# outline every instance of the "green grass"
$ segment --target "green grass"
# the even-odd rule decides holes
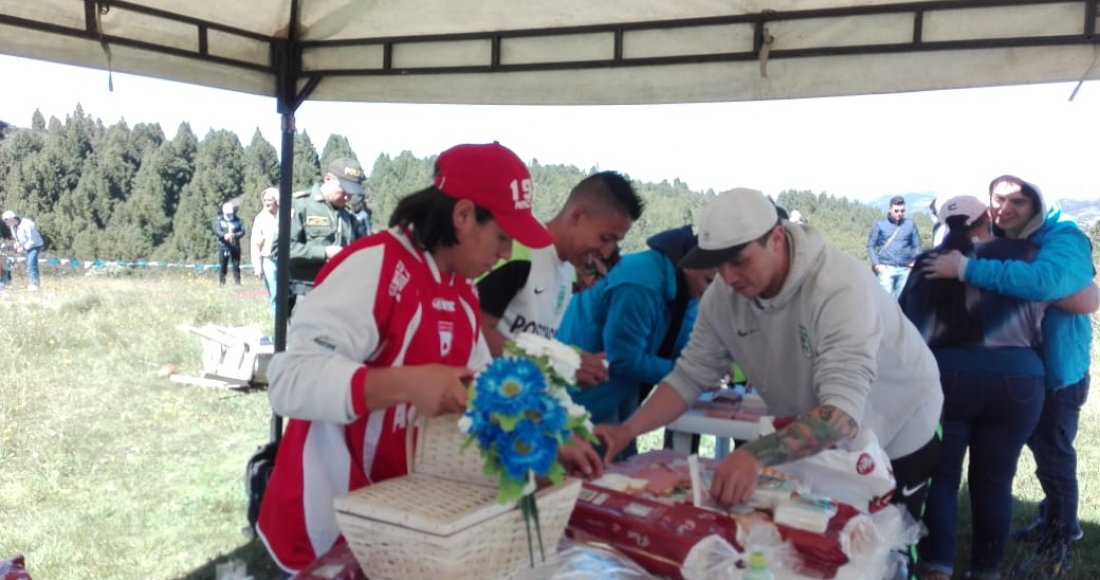
[[[244,466],[254,449],[267,439],[269,409],[264,391],[235,391],[178,385],[156,375],[163,364],[175,364],[184,374],[200,374],[200,340],[177,327],[182,324],[259,325],[270,330],[270,316],[260,283],[248,278],[243,289],[218,287],[211,274],[183,273],[86,277],[48,273],[42,291],[31,294],[20,288],[0,292],[0,560],[23,552],[35,580],[99,578],[214,578],[214,565],[236,557],[247,562],[249,573],[259,580],[273,577],[275,571],[260,546],[240,533],[245,523]],[[1079,439],[1082,518],[1086,536],[1078,546],[1074,578],[1100,578],[1100,404],[1094,396],[1085,409]],[[1016,520],[1023,522],[1033,517],[1041,493],[1033,476],[1031,459],[1025,451],[1016,482]],[[965,570],[965,551],[969,537],[967,504],[963,504],[958,570]],[[656,434],[642,441],[642,448],[656,444]],[[704,453],[713,451],[713,439],[703,441]]]
[[[250,294],[217,286],[210,277],[180,274],[154,277],[48,277],[42,291],[4,290],[0,297],[0,473],[0,560],[22,552],[34,578],[148,578],[213,577],[211,563],[245,546],[243,469],[253,449],[267,438],[268,405],[263,391],[246,392],[183,386],[155,376],[163,364],[176,364],[184,374],[201,374],[199,339],[176,328],[181,324],[270,325],[268,311],[258,282],[243,286]]]

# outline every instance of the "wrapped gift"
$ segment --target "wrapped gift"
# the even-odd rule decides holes
[[[483,474],[481,458],[475,447],[462,450],[465,437],[457,428],[458,415],[447,415],[424,421],[419,430],[410,474],[370,485],[336,500],[337,521],[351,549],[367,577],[376,580],[391,578],[429,578],[433,580],[476,578],[504,578],[530,566],[529,539],[526,523],[516,503],[501,504],[497,501],[498,483]],[[562,484],[538,490],[535,494],[538,506],[542,545],[551,552],[559,543],[581,487],[581,481],[568,479]],[[533,557],[539,562],[537,539]],[[530,538],[538,537],[532,528]]]
[[[618,491],[600,487],[600,481],[586,484],[568,526],[573,537],[584,540],[599,539],[628,554],[649,571],[659,575],[680,578],[682,565],[694,546],[710,535],[718,535],[741,553],[747,534],[756,526],[774,527],[780,540],[789,543],[796,554],[790,570],[804,578],[833,578],[849,560],[842,547],[842,537],[847,524],[860,513],[850,505],[801,495],[793,491],[792,482],[778,471],[766,469],[760,481],[762,486],[753,503],[726,510],[704,509],[693,505],[689,462],[684,455],[670,450],[658,450],[636,456],[627,462],[609,467],[613,473],[631,480]],[[659,485],[641,483],[657,474],[662,475]],[[782,506],[780,519],[788,523],[776,523],[773,513]],[[664,473],[676,474],[672,486],[666,480]],[[710,469],[714,469],[715,461],[700,459]],[[654,489],[667,490],[662,494],[653,493]]]
[[[732,543],[736,543],[737,523],[723,514],[696,508],[686,504],[670,504],[588,484],[586,484],[569,523],[569,534],[575,539],[581,541],[596,541],[607,544],[631,557],[649,572],[672,578],[681,578],[681,566],[695,545],[706,536],[717,534]]]

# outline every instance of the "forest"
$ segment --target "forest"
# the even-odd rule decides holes
[[[131,127],[122,120],[108,127],[79,106],[63,120],[36,112],[28,129],[0,123],[0,208],[11,209],[36,221],[48,241],[48,255],[85,260],[144,260],[166,262],[209,262],[216,254],[216,240],[211,227],[223,202],[233,201],[247,228],[261,207],[259,193],[279,180],[279,154],[257,129],[245,145],[235,132],[213,129],[200,138],[185,121],[169,137],[158,124],[141,123]],[[883,215],[882,209],[821,192],[787,190],[773,194],[778,205],[790,211],[798,210],[807,221],[823,229],[833,243],[862,259],[869,226]],[[695,191],[679,179],[657,183],[634,181],[635,188],[647,203],[644,214],[623,243],[623,251],[641,250],[648,235],[692,222],[712,191]],[[384,226],[399,197],[430,185],[434,158],[419,158],[406,151],[359,162],[370,169],[368,202],[376,229]],[[537,159],[528,163],[535,183],[535,214],[548,220],[562,204],[573,185],[594,171],[616,169],[611,167],[581,169],[574,166],[540,164]],[[293,191],[307,190],[330,160],[340,157],[359,158],[344,135],[329,135],[319,153],[307,131],[299,131],[294,139]],[[911,213],[926,241],[932,225],[924,207],[915,207]],[[736,186],[736,167],[730,167],[730,187]]]

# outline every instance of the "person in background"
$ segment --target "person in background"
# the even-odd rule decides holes
[[[0,290],[2,290],[12,283],[12,271],[14,264],[14,259],[12,255],[14,252],[14,241],[11,240],[7,227],[0,220]]]
[[[546,225],[553,238],[552,245],[524,252],[515,252],[512,260],[501,264],[478,282],[484,331],[492,356],[500,356],[506,341],[522,333],[531,332],[547,338],[555,338],[559,325],[572,296],[576,269],[590,269],[594,261],[608,259],[631,226],[642,214],[644,204],[628,181],[615,171],[605,171],[588,176],[573,188],[563,208]],[[608,380],[606,361],[603,353],[581,352],[582,366],[576,377],[581,385],[595,385]],[[531,191],[519,191],[519,202],[529,203]]]
[[[1040,352],[1045,368],[1045,395],[1039,421],[1027,444],[1036,462],[1036,475],[1045,494],[1038,518],[1025,528],[1014,533],[1017,539],[1036,543],[1035,553],[1015,571],[1019,576],[1052,578],[1066,575],[1072,563],[1073,543],[1084,536],[1078,518],[1079,487],[1077,477],[1077,458],[1074,446],[1081,410],[1089,391],[1092,332],[1090,317],[1055,307],[1047,309],[1042,324],[1042,342]],[[1039,187],[1013,175],[1001,175],[989,184],[989,198],[994,234],[1012,239],[1026,239],[1040,248],[1033,261],[970,259],[955,251],[941,253],[921,268],[932,278],[956,278],[971,285],[1028,300],[1056,301],[1074,294],[1089,286],[1094,276],[1091,242],[1074,222],[1062,219],[1061,210],[1054,204],[1048,205]]]
[[[904,287],[915,257],[921,251],[922,243],[915,222],[905,217],[906,205],[903,196],[894,196],[890,201],[889,209],[886,216],[873,224],[868,236],[866,247],[867,255],[882,287],[896,299]]]
[[[254,275],[263,282],[269,296],[272,312],[275,312],[277,285],[276,245],[278,237],[278,204],[279,190],[273,186],[264,190],[261,195],[262,208],[255,217],[250,237],[251,251],[250,256]]]
[[[481,330],[475,279],[511,253],[513,239],[535,249],[552,245],[550,233],[531,213],[531,178],[521,159],[499,143],[455,146],[437,157],[434,185],[400,199],[390,219],[390,228],[356,242],[322,267],[309,298],[300,303],[289,331],[286,351],[275,355],[268,368],[270,401],[275,412],[290,418],[261,507],[257,532],[280,569],[293,575],[330,549],[341,538],[333,506],[334,498],[370,484],[408,473],[406,435],[417,415],[428,417],[465,410],[468,384],[491,358]],[[587,443],[566,447],[599,471],[599,458]],[[522,200],[513,197],[517,187],[527,193]],[[576,463],[562,456],[563,464],[575,470]]]
[[[581,291],[592,287],[607,276],[613,267],[618,264],[622,257],[619,247],[618,244],[612,252],[606,259],[593,260],[590,264],[583,268],[577,270],[576,275],[576,279],[573,286],[575,295]]]
[[[609,365],[609,381],[573,393],[574,400],[588,409],[594,423],[620,423],[631,416],[652,387],[672,370],[675,360],[686,343],[694,323],[698,300],[715,276],[715,268],[696,269],[679,267],[679,260],[697,246],[697,239],[690,225],[658,233],[647,240],[647,250],[625,255],[605,279],[573,297],[558,333],[558,339],[590,352],[605,352]],[[628,447],[626,455],[633,455],[634,449]]]
[[[325,264],[356,238],[356,220],[346,208],[350,196],[365,194],[363,184],[365,177],[361,165],[355,159],[341,158],[331,162],[320,183],[314,184],[311,190],[294,193],[289,235],[290,256],[289,261],[290,292],[289,301],[292,310],[299,298],[308,294],[318,273]]]
[[[244,224],[236,214],[235,206],[230,202],[223,203],[221,214],[214,220],[213,229],[219,241],[219,284],[225,286],[227,269],[230,263],[233,268],[235,285],[241,285],[240,261],[241,255],[240,239],[246,234]]]
[[[366,203],[367,195],[365,194],[353,195],[348,202],[349,211],[355,219],[356,227],[356,239],[361,238],[371,234],[372,230],[371,219],[372,221],[372,213]]]
[[[929,204],[929,211],[934,222],[932,227],[931,240],[932,247],[935,248],[940,246],[948,230],[944,221],[940,215],[940,209],[949,197],[938,197],[932,199]]]
[[[827,244],[824,234],[811,225],[797,225],[781,219],[775,205],[759,191],[739,187],[712,198],[702,210],[698,230],[698,246],[680,261],[681,268],[717,268],[719,278],[704,292],[689,341],[673,367],[637,412],[621,425],[596,425],[596,432],[607,445],[606,462],[638,436],[680,418],[704,391],[715,388],[730,372],[734,359],[774,415],[798,417],[790,425],[739,447],[719,463],[709,492],[720,505],[745,503],[754,492],[761,469],[816,455],[864,429],[874,433],[889,458],[899,491],[891,499],[919,521],[930,478],[938,462],[940,440],[936,434],[943,401],[935,359],[894,298],[882,292],[873,276],[853,257]]]
[[[950,580],[954,571],[958,498],[964,460],[969,448],[969,487],[973,532],[971,539],[968,578],[999,578],[1005,555],[1012,510],[1012,483],[1021,450],[1039,420],[1044,388],[1044,366],[1035,346],[1041,342],[1041,323],[1048,303],[1021,299],[968,285],[954,279],[931,279],[918,275],[910,277],[899,299],[900,306],[921,333],[937,358],[944,393],[943,442],[939,467],[933,477],[924,519],[930,533],[920,541],[921,580]],[[939,214],[947,230],[942,245],[917,257],[917,267],[939,252],[955,250],[967,256],[993,260],[1032,260],[1038,248],[1023,240],[992,237],[987,203],[973,196],[959,196],[943,201]],[[1072,297],[1057,304],[1065,308],[1095,308],[1100,297],[1094,284],[1079,300]]]
[[[14,240],[14,248],[16,252],[25,254],[27,262],[28,291],[37,291],[40,287],[39,254],[44,245],[44,241],[35,222],[25,217],[21,217],[12,210],[5,210],[2,215],[2,219],[11,232]]]

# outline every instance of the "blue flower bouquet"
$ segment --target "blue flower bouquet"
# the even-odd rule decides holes
[[[518,500],[527,526],[530,560],[534,564],[531,530],[532,522],[538,536],[540,552],[545,560],[538,520],[538,507],[534,497],[535,478],[545,478],[554,484],[562,483],[566,471],[557,458],[560,446],[572,444],[574,436],[596,442],[587,410],[573,402],[568,391],[575,388],[575,374],[580,365],[580,356],[574,349],[559,342],[525,333],[513,342],[506,343],[505,353],[479,374],[469,394],[467,408],[459,423],[460,428],[468,437],[463,449],[476,442],[483,458],[485,474],[499,482],[498,501],[505,503]]]

